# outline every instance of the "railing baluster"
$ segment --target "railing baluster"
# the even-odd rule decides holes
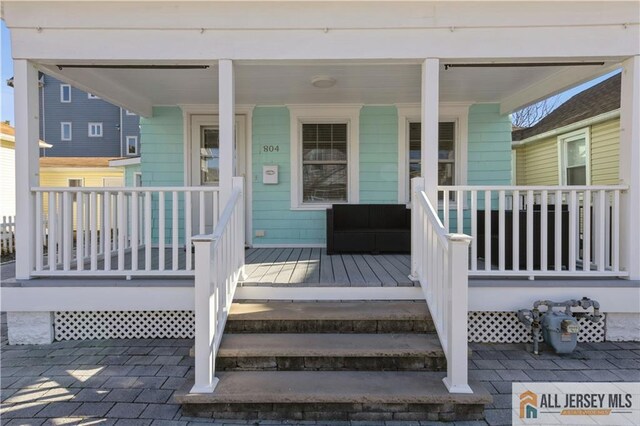
[[[569,259],[569,271],[576,271],[576,262],[577,258],[576,254],[577,250],[578,229],[577,225],[578,223],[577,218],[579,213],[577,207],[577,195],[575,190],[571,190],[569,193]]]
[[[178,218],[179,213],[178,206],[179,208],[178,192],[173,190],[172,195],[172,270],[178,270],[178,251],[179,241]]]
[[[500,189],[499,193],[498,218],[498,225],[499,229],[498,238],[498,257],[499,271],[505,271],[505,264],[506,252],[505,245],[506,241],[505,234],[505,229],[506,225],[505,220],[505,191]]]
[[[191,192],[186,190],[185,195],[185,211],[184,215],[185,221],[185,243],[186,259],[185,270],[192,270],[192,250],[191,237],[193,236],[192,227],[192,212],[191,203],[192,205]]]
[[[199,234],[201,235],[205,234],[205,202],[206,202],[205,198],[206,192],[201,190],[199,193]],[[213,200],[215,196],[215,193],[212,193],[212,205],[216,204]]]
[[[445,229],[446,229],[448,233],[450,229],[449,204],[449,192],[447,189],[443,190],[443,222]]]
[[[105,271],[108,271],[112,269],[111,263],[112,243],[112,239],[115,240],[115,235],[112,236],[112,218],[111,193],[107,190],[103,195],[103,233],[104,257],[103,262]]]
[[[520,199],[519,190],[513,190],[512,201],[513,205],[512,210],[512,270],[517,272],[520,268],[520,225],[519,221],[520,215]]]
[[[620,256],[619,246],[620,244],[620,190],[615,189],[613,192],[612,221],[612,235],[611,239],[612,245],[612,269],[614,272],[618,272],[620,268],[619,264]]]
[[[118,271],[125,271],[125,256],[126,242],[127,234],[126,236],[127,224],[126,217],[127,214],[125,202],[125,195],[123,191],[119,191],[117,196],[118,202],[118,217],[116,229],[117,229],[118,243]]]
[[[140,235],[139,228],[139,205],[138,192],[131,192],[131,213],[130,217],[131,223],[131,271],[138,271],[139,253],[139,239]]]
[[[98,251],[98,246],[97,205],[97,193],[94,191],[90,191],[90,219],[91,241],[91,256],[90,265],[91,271],[97,271]]]
[[[554,222],[554,238],[555,242],[554,247],[554,267],[555,271],[562,271],[562,249],[563,245],[567,242],[563,242],[562,233],[562,227],[568,225],[563,224],[562,217],[562,192],[558,190],[559,191],[555,191]]]
[[[82,192],[76,192],[76,242],[76,269],[80,271],[84,270],[84,197]]]
[[[145,250],[145,271],[151,271],[152,253],[152,227],[153,223],[152,218],[152,196],[150,191],[146,191],[145,194],[144,204],[145,204],[144,238]]]
[[[533,195],[533,191],[529,190],[527,192],[527,197],[526,230],[527,234],[526,257],[527,271],[533,271],[534,239],[534,225],[533,221],[534,215],[533,208],[534,202]]]
[[[583,227],[582,250],[583,271],[590,271],[591,267],[591,190],[585,190],[583,198]]]
[[[541,242],[540,247],[540,271],[547,271],[548,267],[548,197],[548,191],[544,189],[541,193],[540,210],[541,225],[540,226],[540,238]]]
[[[158,214],[159,218],[158,233],[159,235],[158,239],[159,252],[159,270],[164,272],[165,268],[165,225],[166,227],[165,218],[165,191],[159,191],[158,198]]]
[[[471,190],[471,234],[472,238],[471,245],[471,271],[477,271],[477,265],[478,261],[477,256],[477,234],[478,236],[477,227],[477,190]]]
[[[605,263],[605,269],[609,269],[611,262],[611,245],[612,241],[611,236],[612,225],[611,208],[611,202],[610,193],[606,191],[605,198]]]
[[[56,211],[57,224],[56,228],[57,232],[56,234],[57,246],[57,263],[62,265],[63,261],[64,249],[63,245],[64,227],[64,193],[60,193],[57,198]]]
[[[43,269],[43,251],[44,247],[43,242],[43,204],[44,192],[38,192],[35,194],[36,200],[36,210],[35,214],[36,220],[35,226],[36,226],[35,234],[36,240],[35,244],[36,256],[36,271],[41,272]],[[3,216],[3,227],[2,231],[3,235],[3,246],[4,244],[4,236],[7,234],[10,240],[12,235],[7,233],[7,229],[5,223],[5,219]]]
[[[485,265],[485,271],[491,271],[492,267],[491,266],[491,247],[492,249],[491,226],[492,205],[491,196],[491,191],[487,190],[484,193],[484,223],[485,221],[484,227],[485,251],[484,249]]]
[[[464,218],[463,207],[464,203],[463,196],[463,191],[459,190],[456,193],[456,205],[457,203],[456,213],[457,233],[463,234],[464,229]]]
[[[58,235],[57,226],[58,222],[57,215],[57,193],[53,191],[49,192],[48,207],[48,221],[49,225],[48,242],[48,265],[50,271],[55,271],[57,268],[57,233]]]
[[[605,191],[598,191],[594,209],[595,231],[595,258],[596,266],[598,271],[604,271],[605,267],[605,224],[604,226],[605,218]]]

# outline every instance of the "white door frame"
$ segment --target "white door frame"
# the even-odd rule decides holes
[[[238,143],[239,149],[237,155],[242,155],[244,170],[242,174],[245,178],[245,243],[250,246],[252,245],[253,228],[252,223],[252,117],[253,105],[236,105],[236,123],[238,127]],[[199,105],[186,104],[178,106],[182,109],[183,115],[184,174],[184,186],[192,186],[192,139],[193,135],[192,122],[192,117],[197,116],[206,116],[215,117],[217,123],[218,109],[218,105]],[[199,132],[195,135],[199,138]]]

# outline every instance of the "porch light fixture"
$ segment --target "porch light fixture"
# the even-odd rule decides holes
[[[314,87],[321,88],[329,88],[333,87],[336,83],[336,79],[333,78],[328,76],[317,76],[312,78],[311,83]]]
[[[446,71],[450,68],[500,68],[523,67],[546,67],[569,66],[601,66],[605,64],[605,62],[541,62],[537,63],[471,63],[449,64],[444,65]]]

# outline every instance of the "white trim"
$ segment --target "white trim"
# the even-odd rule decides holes
[[[60,84],[60,102],[63,103],[71,103],[72,98],[72,94],[71,85],[69,84]],[[69,96],[68,100],[65,100],[64,97],[64,89],[67,88],[69,89]]]
[[[438,122],[452,121],[456,123],[455,128],[456,141],[455,146],[455,185],[465,185],[467,181],[468,161],[468,119],[470,103],[440,103],[439,112]],[[410,192],[408,175],[409,171],[408,142],[408,126],[410,122],[421,122],[421,108],[419,104],[396,104],[398,115],[398,203],[406,205],[409,201],[409,192]]]
[[[96,138],[103,137],[103,123],[101,122],[89,122],[88,125],[88,137],[92,138]],[[92,134],[92,127],[95,127],[96,131],[96,133]]]
[[[583,120],[558,128],[554,129],[550,131],[535,135],[523,140],[512,142],[512,147],[514,148],[537,141],[569,132],[574,130],[593,125],[616,118],[620,118],[620,109],[617,109]]]
[[[108,163],[110,168],[111,167],[117,167],[134,165],[142,163],[141,162],[141,157],[136,157],[126,158],[110,160]]]
[[[511,151],[511,185],[513,186],[517,185],[517,152],[514,148]]]
[[[139,155],[138,137],[136,136],[126,136],[125,139],[126,155],[130,155],[132,156]],[[130,153],[129,150],[129,139],[131,139],[135,140],[134,145],[135,149],[135,153]]]
[[[347,123],[348,127],[347,158],[347,204],[359,204],[359,121],[362,104],[328,104],[314,105],[288,104],[290,115],[290,151],[291,173],[291,210],[323,210],[330,207],[330,203],[318,204],[302,203],[302,191],[301,124],[314,122],[321,123]]]
[[[73,136],[73,129],[72,122],[60,122],[60,140],[63,141],[71,141]],[[64,128],[65,124],[69,126],[69,137],[67,138],[64,137]]]
[[[590,127],[586,127],[566,134],[559,135],[557,138],[558,162],[558,168],[559,185],[567,185],[566,167],[567,157],[566,146],[568,142],[584,138],[585,142],[586,158],[585,157],[586,177],[585,185],[591,185],[591,156],[590,149],[591,151],[590,140]]]

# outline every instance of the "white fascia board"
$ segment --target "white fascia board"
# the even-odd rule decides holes
[[[500,114],[508,114],[555,95],[578,85],[608,73],[620,67],[619,63],[614,64],[606,64],[599,68],[576,66],[566,67],[559,71],[541,80],[534,83],[527,87],[500,100]]]
[[[620,117],[620,109],[617,109],[586,119],[558,128],[539,134],[530,137],[519,141],[512,142],[512,148],[517,148],[530,143],[540,140],[570,132],[582,128],[597,124],[616,118]]]
[[[139,156],[137,157],[127,158],[110,160],[109,163],[109,167],[120,167],[125,166],[136,165],[141,163],[141,157]]]
[[[75,87],[86,92],[91,93],[110,103],[111,103],[143,117],[150,117],[153,115],[152,110],[152,105],[150,101],[129,88],[124,86],[119,82],[113,81],[95,70],[89,69],[74,69],[68,68],[63,71],[54,66],[46,65],[39,65],[41,71]]]

